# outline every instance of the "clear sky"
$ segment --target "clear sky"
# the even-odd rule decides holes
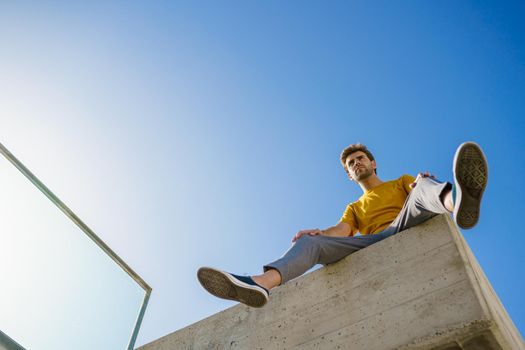
[[[525,4],[521,1],[250,1],[168,1],[0,2],[0,141],[4,144],[154,288],[137,344],[144,344],[233,305],[208,295],[199,285],[195,275],[199,266],[210,265],[241,274],[259,273],[262,265],[280,256],[289,247],[290,239],[299,229],[325,227],[337,223],[346,205],[360,196],[360,188],[347,179],[337,157],[346,145],[359,141],[367,144],[376,156],[380,177],[384,180],[428,170],[444,180],[451,180],[451,163],[455,149],[462,141],[473,140],[483,146],[489,160],[490,176],[479,225],[463,234],[520,332],[525,333],[524,229],[520,223],[525,193],[520,174],[524,174],[525,56]]]

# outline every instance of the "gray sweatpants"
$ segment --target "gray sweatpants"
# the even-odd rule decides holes
[[[394,221],[384,230],[376,234],[362,235],[350,237],[331,237],[318,235],[314,236],[305,235],[295,242],[289,250],[279,259],[264,266],[264,271],[271,269],[278,270],[282,278],[282,284],[301,275],[317,264],[328,264],[333,263],[359,250],[399,232],[419,224],[439,214],[448,212],[441,202],[440,196],[444,189],[452,187],[450,183],[437,181],[427,177],[419,179],[416,185],[409,194],[400,212]]]

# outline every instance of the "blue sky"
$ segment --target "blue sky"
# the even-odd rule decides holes
[[[403,1],[353,2],[290,1],[98,2],[63,2],[0,2],[0,140],[154,288],[137,344],[144,344],[234,304],[210,297],[199,285],[194,274],[201,265],[211,265],[238,273],[252,274],[287,250],[291,238],[299,229],[331,226],[338,221],[346,205],[360,195],[359,187],[348,181],[338,161],[340,151],[351,142],[365,142],[375,154],[383,181],[428,170],[444,180],[451,180],[451,162],[456,146],[469,139],[482,145],[489,159],[490,177],[479,226],[463,234],[520,332],[525,333],[523,237],[520,220],[525,192],[519,181],[524,170],[525,54],[525,5],[518,1]]]

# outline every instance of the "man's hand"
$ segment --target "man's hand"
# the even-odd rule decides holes
[[[315,236],[316,235],[321,235],[331,237],[348,237],[352,232],[352,228],[348,223],[340,222],[336,225],[328,228],[324,230],[316,229],[300,230],[292,239],[292,243],[297,241],[301,237],[305,235]]]
[[[302,230],[296,233],[296,234],[292,239],[292,243],[297,241],[298,239],[304,235],[309,235],[313,236],[318,235],[322,235],[322,233],[323,231],[319,229],[309,229],[305,230]]]
[[[414,182],[410,184],[410,187],[413,188],[417,185],[417,183],[420,178],[424,178],[428,177],[433,179],[437,178],[432,174],[431,175],[428,171],[425,173],[419,173],[416,178]]]

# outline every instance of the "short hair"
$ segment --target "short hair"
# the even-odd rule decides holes
[[[347,168],[346,161],[347,157],[353,153],[360,151],[361,151],[366,154],[366,155],[370,161],[374,161],[375,159],[373,155],[368,149],[366,146],[360,143],[356,143],[350,145],[343,150],[340,156],[340,159],[341,163],[347,174],[349,174],[349,169]],[[375,173],[377,174],[377,169],[375,169]]]

